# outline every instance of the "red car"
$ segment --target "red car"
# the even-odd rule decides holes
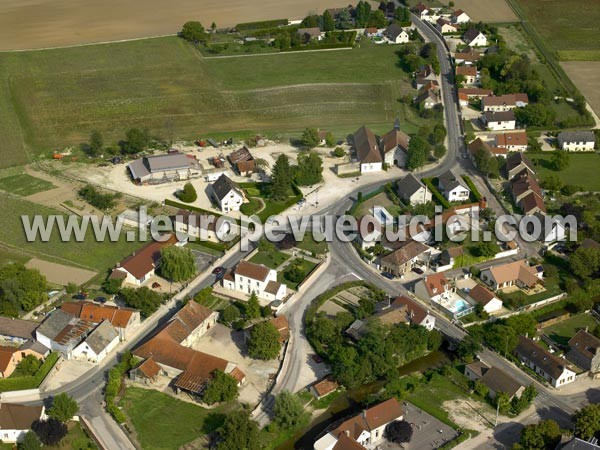
[[[221,267],[215,267],[217,268],[213,269],[212,274],[214,275],[218,278],[224,275],[225,271],[225,268]]]

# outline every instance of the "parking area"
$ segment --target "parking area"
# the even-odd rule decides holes
[[[404,419],[413,426],[413,435],[410,443],[401,444],[397,444],[385,441],[377,446],[378,449],[395,449],[416,450],[435,449],[456,438],[458,434],[454,429],[412,404],[404,401],[402,407],[406,411]]]
[[[246,376],[246,382],[240,389],[239,401],[253,405],[257,404],[263,392],[265,392],[270,380],[276,375],[279,365],[279,360],[266,361],[254,360],[247,355],[247,347],[244,341],[244,333],[241,331],[234,331],[218,323],[206,334],[193,345],[192,348],[227,360],[236,363]]]
[[[205,253],[195,249],[191,249],[192,252],[196,259],[196,266],[198,272],[202,272],[208,269],[213,263],[217,258],[217,257],[207,253]]]

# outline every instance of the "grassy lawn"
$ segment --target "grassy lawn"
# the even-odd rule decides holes
[[[298,286],[306,277],[318,264],[299,258],[298,258],[293,261],[289,264],[298,264],[303,274],[303,279],[299,282],[294,282],[289,280],[284,276],[284,272],[278,272],[278,281],[284,284],[291,289],[297,290]]]
[[[385,208],[392,216],[396,217],[402,213],[402,208],[391,200],[386,192],[383,192],[365,201],[359,206],[354,215],[357,219],[361,217],[368,214],[372,214],[372,208],[375,206],[380,206]]]
[[[600,10],[596,2],[582,2],[578,0],[519,0],[518,4],[523,12],[531,22],[541,36],[554,50],[598,50],[598,43],[600,36],[597,24],[600,19]],[[578,26],[573,26],[574,22]]]
[[[182,401],[157,391],[131,387],[126,392],[121,402],[124,411],[133,425],[139,442],[144,450],[175,450],[207,433],[212,432],[222,424],[223,413],[229,409],[232,405],[226,405],[208,410],[194,404]]]
[[[0,266],[5,264],[12,263],[25,263],[31,258],[24,254],[17,251],[14,251],[8,248],[0,247]]]
[[[0,217],[0,241],[21,249],[25,252],[51,261],[69,265],[79,265],[90,269],[104,272],[115,265],[120,260],[145,244],[138,242],[127,242],[123,232],[118,242],[107,242],[99,242],[94,239],[90,225],[85,241],[77,242],[73,239],[67,242],[61,242],[58,230],[54,230],[48,242],[43,242],[39,239],[32,242],[27,241],[20,215],[27,213],[31,220],[34,215],[47,216],[51,214],[63,214],[55,210],[20,199],[4,195],[2,202],[3,206],[3,213]]]
[[[328,249],[328,245],[326,241],[317,242],[313,236],[312,232],[308,233],[308,232],[304,234],[302,241],[298,242],[297,247],[301,249],[317,255],[326,253]]]
[[[600,156],[594,153],[570,154],[570,163],[568,167],[562,171],[558,172],[553,170],[550,164],[552,156],[550,152],[531,155],[531,158],[536,166],[536,170],[541,181],[551,175],[557,175],[564,184],[582,185],[585,190],[594,191],[600,191],[600,179],[597,175],[600,168]]]
[[[52,446],[44,446],[45,449],[56,450],[79,450],[97,448],[93,441],[86,434],[78,422],[70,422],[68,425],[68,434],[62,439],[58,445]]]
[[[133,126],[147,127],[154,136],[174,136],[188,140],[200,136],[226,137],[233,135],[240,137],[261,133],[270,136],[295,136],[307,126],[321,127],[342,136],[365,124],[373,127],[375,132],[388,131],[397,115],[407,132],[415,132],[422,125],[433,121],[419,118],[415,111],[396,100],[404,94],[414,94],[408,75],[397,66],[396,46],[376,45],[366,42],[351,50],[315,52],[295,52],[247,57],[203,59],[191,45],[175,36],[153,39],[51,50],[0,54],[0,136],[0,168],[21,164],[41,155],[49,157],[52,150],[87,141],[92,130],[100,131],[109,145],[123,139],[126,130]]]
[[[253,256],[249,261],[256,264],[262,264],[272,269],[276,269],[282,264],[290,258],[290,255],[276,250],[271,252],[262,252],[260,251]]]
[[[567,345],[570,338],[574,336],[576,332],[587,327],[591,331],[599,324],[590,314],[582,313],[563,321],[543,329],[544,333],[557,343],[561,345]]]
[[[20,196],[28,196],[43,191],[49,190],[55,187],[51,182],[34,177],[25,173],[21,174],[13,175],[4,178],[0,178],[0,189]]]

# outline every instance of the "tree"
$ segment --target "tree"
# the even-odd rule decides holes
[[[308,415],[304,410],[304,408],[299,398],[291,392],[284,390],[275,398],[274,410],[274,420],[277,425],[283,429],[287,430],[295,428],[307,420]]]
[[[556,171],[561,171],[565,169],[569,166],[570,162],[569,153],[562,151],[558,151],[553,154],[551,161],[552,168]]]
[[[467,335],[457,346],[456,352],[460,359],[465,362],[469,362],[472,361],[474,356],[482,350],[481,340],[471,335]]]
[[[584,407],[576,412],[573,417],[573,421],[575,426],[575,434],[582,439],[589,440],[597,435],[600,431],[600,404],[591,404]]]
[[[520,447],[524,450],[553,450],[561,439],[561,431],[557,423],[552,420],[544,420],[536,424],[527,425],[521,432],[519,443]]]
[[[18,450],[39,450],[43,447],[36,433],[32,431],[28,431],[25,436],[22,442],[18,446]]]
[[[298,167],[296,171],[295,180],[298,184],[303,186],[317,184],[322,180],[322,164],[323,162],[320,156],[316,152],[302,153],[298,157]]]
[[[600,249],[593,247],[586,248],[581,246],[571,254],[570,261],[571,271],[577,276],[584,279],[589,277],[600,269]]]
[[[207,41],[208,35],[201,23],[197,21],[187,21],[183,26],[181,32],[181,36],[185,39],[191,42],[197,43]]]
[[[75,414],[79,411],[79,407],[76,401],[72,397],[65,393],[61,393],[54,397],[52,401],[52,405],[48,411],[48,416],[61,422],[65,423],[72,419]]]
[[[95,130],[91,133],[89,145],[87,149],[89,155],[93,157],[99,154],[103,147],[103,140],[102,136],[100,132]]]
[[[263,321],[253,326],[250,333],[250,338],[248,342],[248,351],[250,356],[255,359],[268,360],[274,359],[278,356],[281,346],[279,339],[279,332],[275,326],[269,321]]]
[[[125,288],[120,291],[120,296],[128,306],[140,310],[143,317],[148,317],[154,313],[161,303],[163,299],[161,295],[145,286],[136,289],[130,288]]]
[[[104,194],[100,192],[93,186],[88,184],[80,189],[78,192],[79,196],[91,205],[101,210],[109,210],[113,208],[116,204],[116,200],[121,194],[112,194],[108,193]]]
[[[261,317],[260,304],[258,298],[255,292],[253,291],[250,296],[245,306],[245,314],[248,319],[255,319]]]
[[[248,411],[242,409],[234,411],[226,416],[223,425],[217,430],[220,440],[217,446],[217,450],[259,450],[263,448],[260,432],[257,423],[251,419]]]
[[[115,278],[107,278],[102,284],[102,289],[108,294],[113,295],[117,294],[120,290],[123,282],[123,279]]]
[[[397,420],[388,424],[385,429],[384,434],[385,438],[390,441],[398,444],[411,442],[413,431],[411,424],[404,420]]]
[[[541,103],[531,103],[522,108],[517,108],[514,110],[517,121],[526,126],[540,127],[551,126],[554,122],[556,114],[553,108]]]
[[[333,147],[335,144],[335,139],[332,133],[331,132],[327,132],[325,138],[325,145],[328,147]]]
[[[147,129],[142,130],[138,128],[132,128],[126,132],[126,141],[121,144],[123,152],[129,154],[134,154],[144,150],[148,147],[149,143],[149,137]]]
[[[360,0],[357,5],[355,9],[355,15],[356,13],[355,19],[357,28],[364,28],[367,26],[371,13],[371,5],[365,1]]]
[[[223,372],[217,369],[214,373],[212,378],[208,383],[203,393],[203,401],[210,405],[217,403],[225,402],[233,400],[238,397],[238,385],[237,380],[230,375]]]
[[[56,419],[51,418],[44,421],[35,421],[32,425],[32,429],[43,445],[57,445],[66,435],[68,431],[67,425]]]
[[[501,391],[496,393],[496,395],[494,399],[494,403],[498,408],[501,413],[506,414],[509,410],[511,405],[510,396],[506,393]]]
[[[438,330],[433,329],[428,333],[427,347],[429,351],[433,351],[438,350],[441,346],[443,340],[443,336],[442,335]]]
[[[473,250],[476,256],[490,258],[494,256],[499,252],[499,248],[495,241],[487,241],[481,240],[474,246]]]
[[[301,23],[302,26],[308,28],[314,28],[319,26],[319,16],[312,14],[306,17],[305,17]]]
[[[196,273],[196,260],[194,255],[189,248],[173,246],[166,246],[161,249],[161,257],[160,272],[163,277],[173,282],[182,282],[191,279]]]
[[[221,321],[226,325],[229,326],[236,321],[241,317],[241,313],[239,309],[234,305],[228,305],[222,312],[220,316]]]
[[[479,380],[478,380],[474,382],[473,389],[476,394],[483,398],[486,398],[489,393],[489,388]]]
[[[304,279],[305,275],[304,271],[302,269],[300,260],[295,260],[286,267],[284,271],[284,277],[288,280],[294,283],[299,283]]]
[[[323,31],[327,32],[332,31],[335,29],[335,22],[333,18],[328,10],[325,10],[322,17],[323,23]]]
[[[197,199],[197,193],[192,183],[188,182],[184,185],[183,189],[176,192],[176,197],[183,202],[188,203],[194,203]]]
[[[444,145],[439,144],[434,147],[433,154],[435,158],[439,159],[445,156],[446,152],[446,149]]]
[[[30,376],[35,374],[39,369],[41,365],[41,361],[33,355],[31,354],[25,356],[18,364],[16,368],[16,372],[18,372],[20,376]]]
[[[318,130],[315,128],[305,128],[302,134],[300,141],[303,147],[307,149],[311,149],[319,145],[320,139]]]
[[[429,144],[423,139],[419,136],[414,136],[410,139],[407,157],[407,168],[412,171],[421,167],[425,165],[428,159],[430,150]]]
[[[37,269],[28,269],[23,264],[17,263],[7,264],[0,267],[0,314],[14,317],[18,316],[21,311],[29,311],[48,300],[47,292],[48,290],[46,279]]]
[[[371,12],[370,17],[368,22],[368,26],[371,27],[380,28],[384,28],[387,24],[387,20],[383,11],[379,10],[378,10]]]
[[[287,155],[281,153],[278,157],[273,167],[271,175],[271,180],[270,195],[275,200],[281,200],[287,198],[291,193],[292,173]]]
[[[338,15],[337,26],[340,29],[345,30],[353,28],[352,16],[348,8],[344,8]]]
[[[267,253],[271,253],[275,251],[276,249],[275,244],[271,242],[265,238],[261,238],[263,239],[260,239],[257,245],[258,250],[261,252]]]

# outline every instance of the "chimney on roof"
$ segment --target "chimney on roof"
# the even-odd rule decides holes
[[[588,330],[588,326],[585,327],[585,331],[587,334]]]
[[[366,409],[363,409],[362,414],[363,419],[367,420],[366,419]]]

